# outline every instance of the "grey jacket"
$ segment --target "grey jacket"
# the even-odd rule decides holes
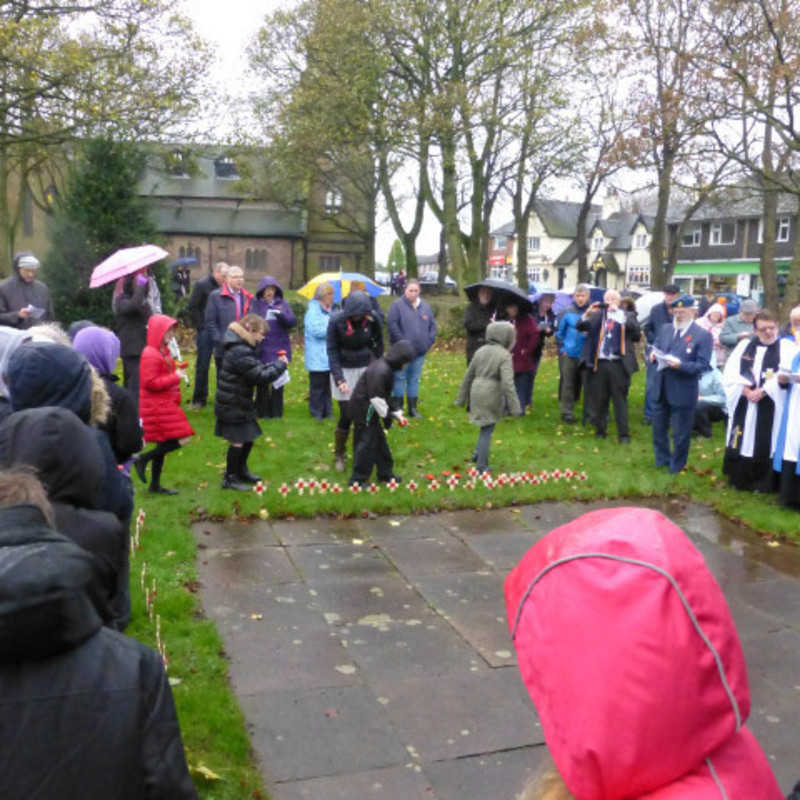
[[[53,306],[48,287],[41,281],[35,280],[30,283],[23,281],[15,268],[14,274],[0,283],[0,324],[20,329],[26,329],[42,322],[55,320]],[[30,316],[23,318],[18,315],[19,310],[29,305],[44,310],[43,316],[36,318]]]
[[[754,332],[754,327],[752,322],[748,323],[742,320],[738,314],[726,319],[721,330],[719,337],[720,342],[728,349],[729,353],[741,340],[738,335],[743,332],[747,332],[751,336]]]
[[[468,406],[471,423],[481,426],[497,423],[507,411],[512,414],[521,414],[521,408],[514,384],[514,375],[511,351],[514,345],[515,333],[514,326],[508,322],[495,322],[488,325],[486,331],[486,344],[478,349],[471,360],[459,390],[456,405]]]

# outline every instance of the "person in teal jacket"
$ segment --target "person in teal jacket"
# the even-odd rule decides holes
[[[560,316],[557,330],[555,335],[559,350],[559,369],[560,373],[559,392],[559,402],[562,420],[568,423],[575,423],[574,406],[580,396],[584,373],[581,356],[585,340],[585,334],[577,330],[577,325],[588,307],[590,296],[589,287],[585,284],[578,284],[573,295],[573,302]],[[584,405],[584,423],[586,420],[586,409]]]
[[[329,283],[323,283],[316,288],[314,297],[310,302],[304,318],[305,366],[309,373],[309,408],[311,416],[319,420],[332,416],[332,406],[329,365],[326,342],[328,324],[334,297],[334,287]]]

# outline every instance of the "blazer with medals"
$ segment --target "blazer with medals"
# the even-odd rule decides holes
[[[682,361],[678,369],[668,367],[656,373],[655,397],[660,398],[663,392],[667,405],[688,408],[697,405],[699,377],[709,369],[712,349],[712,336],[693,321],[680,337],[676,340],[674,324],[663,324],[657,334],[654,343],[655,347],[667,354],[673,355]]]

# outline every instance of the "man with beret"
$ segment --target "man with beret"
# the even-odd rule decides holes
[[[48,287],[42,282],[35,279],[41,263],[32,252],[24,251],[16,254],[13,261],[13,274],[0,283],[0,324],[20,329],[26,329],[36,324],[54,319],[53,307]]]
[[[651,309],[647,321],[642,325],[647,345],[647,351],[654,343],[657,335],[663,325],[671,323],[672,319],[671,303],[680,297],[680,288],[675,284],[668,284],[663,288],[664,298],[663,302],[657,304]],[[651,424],[652,420],[655,401],[653,396],[655,379],[656,365],[648,364],[646,379],[644,407],[645,424]]]
[[[712,349],[712,339],[710,334],[694,322],[695,302],[692,296],[684,295],[671,302],[673,323],[662,325],[656,336],[653,349],[649,357],[655,371],[653,386],[654,409],[653,418],[653,439],[656,467],[666,466],[672,474],[679,472],[685,467],[688,458],[694,410],[699,397],[698,386],[700,376],[709,369]],[[672,447],[669,440],[669,429],[672,428]]]

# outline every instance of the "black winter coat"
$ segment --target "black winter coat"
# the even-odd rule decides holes
[[[326,343],[331,375],[337,384],[343,380],[343,368],[366,367],[373,360],[383,355],[383,337],[380,323],[372,317],[372,308],[369,297],[363,292],[358,291],[352,293],[345,298],[342,311],[332,315],[328,326]]]
[[[220,288],[213,275],[209,275],[194,283],[188,304],[188,309],[192,322],[193,327],[197,330],[202,330],[205,326],[205,312],[209,297],[212,292]]]
[[[113,513],[98,509],[98,497],[103,480],[104,460],[94,432],[68,410],[52,407],[44,407],[15,412],[0,426],[0,463],[5,466],[26,465],[34,467],[47,492],[55,513],[57,530],[94,556],[99,583],[103,590],[103,597],[113,606],[121,574],[127,579],[128,531]]]
[[[238,323],[234,322],[230,324],[223,340],[224,354],[215,400],[215,415],[218,423],[229,425],[237,425],[250,422],[258,424],[253,397],[254,386],[270,384],[285,371],[286,365],[279,360],[263,365],[258,357],[257,344],[249,332]]]
[[[358,422],[365,422],[372,397],[379,397],[387,401],[391,401],[395,371],[400,369],[414,359],[416,355],[414,347],[406,340],[400,340],[391,346],[386,355],[372,362],[358,380],[352,393],[349,407],[352,418]],[[387,429],[391,426],[393,418],[389,413],[384,419],[384,425]]]
[[[133,397],[129,391],[118,383],[117,375],[103,375],[102,378],[109,395],[111,403],[111,412],[105,424],[100,424],[98,428],[106,433],[117,463],[122,465],[143,448],[142,431],[139,421],[139,412]]]
[[[151,314],[151,309],[146,298],[148,285],[139,285],[137,281],[131,280],[126,283],[126,290],[116,297],[113,302],[113,308],[115,315],[115,329],[120,342],[120,355],[124,357],[139,357],[146,344],[147,330],[147,322]]]
[[[40,509],[25,505],[0,510],[0,699],[3,741],[0,762],[0,797],[12,799],[63,800],[67,798],[113,798],[117,800],[194,800],[198,797],[188,773],[171,691],[159,654],[119,633],[103,629],[92,580],[91,556],[48,526]]]
[[[92,381],[90,368],[85,358],[70,347],[51,342],[25,342],[13,353],[8,365],[7,380],[14,410],[53,407],[67,409],[88,425],[91,413],[92,395]],[[111,511],[127,526],[133,507],[133,494],[130,482],[117,468],[117,462],[106,433],[96,428],[88,428],[100,448],[103,476],[96,504],[96,509]]]
[[[474,300],[467,307],[464,314],[464,326],[466,330],[466,359],[468,365],[477,349],[486,343],[486,328],[491,321],[495,311],[495,305],[490,302],[485,306]]]

